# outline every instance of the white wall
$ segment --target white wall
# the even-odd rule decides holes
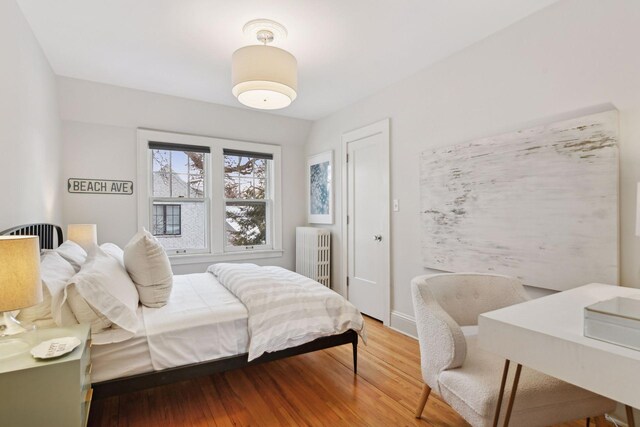
[[[61,216],[61,206],[59,202],[60,186],[60,122],[58,111],[55,78],[49,64],[17,4],[14,0],[0,0],[0,181],[0,230],[27,223],[40,222],[59,223]]]
[[[283,199],[283,257],[266,259],[263,263],[282,266],[293,269],[295,265],[295,227],[305,223],[304,190],[304,146],[311,122],[252,111],[68,78],[58,77],[58,83],[63,145],[63,178],[96,178],[134,181],[134,196],[70,194],[65,192],[63,196],[64,223],[98,223],[98,238],[100,242],[111,241],[123,247],[136,231],[136,131],[138,127],[239,140],[282,145]],[[174,273],[204,272],[207,264],[174,266]]]
[[[413,313],[410,291],[410,278],[428,272],[421,265],[419,199],[419,152],[433,147],[449,145],[611,107],[616,106],[621,112],[621,283],[627,286],[640,287],[640,240],[634,236],[636,182],[640,180],[640,56],[637,49],[640,36],[640,2],[632,0],[565,0],[553,5],[421,72],[347,108],[314,123],[307,144],[307,155],[330,149],[340,152],[340,138],[343,133],[387,117],[391,118],[391,196],[400,201],[400,212],[392,212],[392,308],[396,313],[391,318],[391,325],[410,332]],[[339,267],[341,242],[338,235],[342,226],[338,213],[336,224],[331,227],[334,232],[333,259],[334,265],[333,284],[342,284],[343,273]],[[341,212],[341,170],[339,165],[336,170],[336,212]]]

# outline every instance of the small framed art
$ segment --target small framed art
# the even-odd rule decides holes
[[[332,180],[333,168],[333,150],[310,156],[307,163],[308,201],[308,223],[333,224],[333,184]]]

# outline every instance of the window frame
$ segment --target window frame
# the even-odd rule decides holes
[[[152,167],[151,151],[148,147],[149,142],[163,142],[173,144],[209,147],[210,152],[205,164],[205,204],[206,214],[205,223],[207,248],[201,251],[189,251],[185,253],[168,253],[173,265],[214,262],[219,261],[282,257],[282,208],[281,185],[281,147],[277,145],[234,140],[143,129],[137,129],[138,149],[137,170],[138,194],[138,211],[137,220],[138,228],[144,227],[150,230],[153,199],[160,201],[160,198],[153,198],[151,185]],[[226,201],[224,191],[224,149],[269,154],[273,156],[270,167],[268,183],[270,196],[267,200],[267,244],[256,247],[233,246],[227,245],[226,233],[224,227],[226,219]],[[191,201],[185,198],[180,200]]]

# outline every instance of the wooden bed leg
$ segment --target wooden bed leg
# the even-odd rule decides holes
[[[357,375],[357,353],[358,341],[358,337],[357,333],[354,333],[354,338],[352,342],[353,352],[353,358],[354,374]]]

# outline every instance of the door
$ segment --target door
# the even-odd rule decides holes
[[[389,179],[389,120],[385,120],[343,135],[343,145],[347,154],[346,159],[346,227],[348,299],[363,313],[380,320],[388,325],[390,313],[390,292]]]

